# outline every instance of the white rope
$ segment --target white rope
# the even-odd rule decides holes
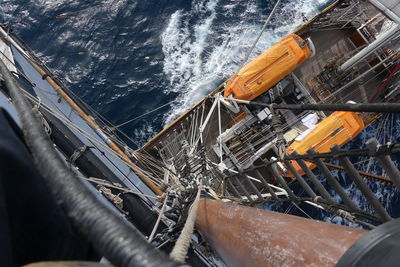
[[[48,136],[51,136],[52,132],[52,129],[47,121],[44,117],[40,112],[39,110],[38,113],[39,113],[41,117],[41,121],[45,131]]]
[[[37,101],[38,100],[36,105],[34,105],[32,109],[34,113],[37,113],[41,120],[41,122],[47,135],[50,136],[52,132],[52,130],[49,124],[46,120],[43,115],[40,111],[41,103],[42,105],[41,98],[39,97],[37,97]]]
[[[73,153],[70,157],[69,160],[70,163],[75,163],[75,162],[89,147],[85,145],[81,146],[83,147],[78,147]]]
[[[259,40],[266,28],[275,12],[281,0],[278,0],[275,5],[273,9],[269,15],[262,28],[259,34],[253,44],[251,48],[247,54],[244,60],[236,72],[237,73],[244,65],[248,60],[251,54]]]
[[[136,120],[141,118],[158,110],[162,108],[175,102],[177,102],[176,98],[175,100],[169,102],[158,107],[154,109],[144,113],[134,118],[120,124],[110,127],[111,129],[115,129],[119,128]]]
[[[156,222],[154,227],[148,239],[148,242],[151,243],[155,235],[157,229],[159,225],[161,218],[163,215],[168,199],[168,194],[166,194],[165,197],[162,208],[161,209],[159,213],[159,215]]]
[[[170,258],[179,262],[184,263],[186,256],[188,250],[191,242],[191,238],[194,230],[195,219],[196,219],[199,202],[201,190],[202,190],[202,186],[201,181],[198,187],[198,191],[195,199],[190,209],[189,210],[189,214],[186,221],[181,233],[177,241],[176,242],[174,247],[170,254]]]
[[[223,163],[223,158],[222,141],[222,136],[221,138],[222,133],[221,116],[221,104],[220,106],[221,101],[220,100],[221,96],[219,93],[216,101],[218,101],[218,106],[217,104],[218,112],[218,127],[219,133],[218,140],[219,144],[220,162],[221,166]]]
[[[158,197],[153,196],[134,191],[133,190],[111,184],[102,179],[97,178],[93,177],[86,178],[86,177],[80,175],[76,175],[80,178],[87,181],[98,185],[102,185],[107,187],[112,188],[119,190],[124,193],[129,193],[144,197],[148,198],[157,199],[158,201]]]
[[[293,205],[297,208],[304,214],[308,217],[308,218],[313,219],[310,215],[306,213],[303,209],[299,207],[296,203],[292,202]]]

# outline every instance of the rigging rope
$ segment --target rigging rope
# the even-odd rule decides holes
[[[390,74],[389,75],[379,87],[375,94],[367,101],[370,103],[372,103],[376,101],[376,100],[381,94],[385,88],[390,82],[393,77],[400,69],[400,62],[398,62],[393,68]]]
[[[68,125],[72,127],[78,131],[91,142],[96,146],[97,145],[96,149],[104,155],[104,151],[100,150],[99,146],[105,149],[118,158],[123,159],[119,154],[112,150],[108,150],[108,146],[105,143],[101,142],[94,138],[84,130],[67,119],[66,115],[58,113],[52,110],[42,103],[40,98],[32,95],[26,91],[22,90],[25,96],[35,104],[33,109],[44,121],[44,115],[38,109],[43,109],[60,120],[66,125]],[[38,87],[27,77],[22,73],[16,73],[12,72],[12,74],[16,74],[23,77],[27,81],[34,87],[42,92],[52,94],[52,93],[44,90]],[[133,192],[126,192],[131,193],[139,195],[147,198],[151,198],[158,199],[158,198],[140,193]],[[51,132],[51,127],[49,131],[44,123],[45,130],[49,135]],[[150,178],[156,183],[158,184],[158,181],[154,179],[151,175],[146,175]],[[44,97],[51,102],[52,102],[45,94]],[[130,179],[125,179],[128,181],[134,186]],[[13,64],[9,58],[5,57],[7,60]],[[124,173],[123,175],[128,178]]]
[[[380,182],[380,183],[392,186],[396,186],[393,183],[393,181],[389,179],[382,176],[377,175],[366,172],[361,171],[357,170],[358,173],[365,178],[372,181]],[[346,170],[341,166],[325,162],[324,164],[329,168],[334,169],[341,171],[345,171],[346,173]]]
[[[132,122],[143,117],[156,111],[162,108],[175,102],[177,102],[177,99],[174,100],[169,102],[158,107],[154,109],[144,113],[138,116],[120,124],[110,127],[110,129],[114,129],[113,130],[123,126]]]
[[[45,133],[37,117],[30,107],[29,103],[18,86],[15,79],[1,59],[0,61],[0,71],[5,81],[5,85],[11,97],[21,122],[25,140],[32,153],[34,162],[54,197],[62,206],[71,221],[92,244],[100,254],[105,256],[114,264],[120,266],[161,266],[159,265],[177,266],[177,264],[155,249],[145,241],[138,229],[129,224],[100,203],[96,198],[77,178],[67,167],[56,151],[53,143]]]
[[[161,210],[160,209],[159,215],[157,219],[153,229],[148,239],[148,242],[151,243],[155,235],[162,217],[164,213],[165,208],[168,200],[168,193],[166,193],[165,197]]]
[[[278,151],[278,158],[282,160],[286,154],[285,147],[285,140],[283,135],[282,124],[278,115],[272,105],[271,104],[270,109],[272,115],[271,124],[272,128],[273,126],[273,131],[276,136],[277,139],[276,144]]]
[[[242,63],[237,70],[233,76],[243,67],[248,60],[255,47],[262,35],[270,21],[276,10],[281,1],[282,0],[278,0],[275,5],[268,17],[263,26],[259,34],[253,44],[249,51],[246,55]]]
[[[117,153],[109,148],[105,143],[98,140],[92,136],[87,132],[86,131],[70,121],[61,114],[54,111],[47,107],[46,105],[42,104],[41,107],[42,108],[58,119],[65,124],[65,125],[70,126],[79,132],[93,144],[101,153],[105,152],[99,149],[102,148],[108,151],[109,153],[122,160],[124,160],[122,156]],[[27,98],[35,103],[39,102],[38,101],[35,97],[31,95],[27,92],[23,92]],[[154,179],[153,179],[151,175],[148,175],[149,178],[153,180],[153,182],[159,182]],[[134,185],[129,179],[127,179],[130,183]],[[123,161],[129,166],[130,166],[127,162]]]
[[[112,123],[99,113],[92,108],[81,99],[68,88],[61,84],[60,87],[69,94],[70,94],[82,104],[87,109],[99,118],[101,122],[111,129],[114,127]],[[55,93],[44,90],[36,85],[35,83],[31,81],[29,77],[27,77],[24,73],[20,72],[16,73],[12,73],[22,77],[35,88],[41,91],[46,94],[51,94],[55,95]],[[138,143],[118,128],[115,128],[116,130],[135,145],[138,147],[141,147]],[[0,54],[13,66],[18,69],[18,66],[6,55],[0,50]],[[42,122],[48,134],[51,134],[51,129],[48,125],[47,121],[43,117]],[[112,138],[114,136],[109,136],[111,138],[122,147],[127,146],[122,140],[118,139]],[[38,101],[36,102],[35,109],[40,110],[38,109],[42,107],[40,98],[38,97]],[[146,151],[143,152],[147,154],[151,157],[161,165],[164,165]],[[48,70],[47,66],[38,62],[35,57],[35,63],[44,67]],[[55,80],[58,80],[50,74],[47,75]],[[51,101],[44,95],[47,100]],[[122,159],[124,159],[120,156],[117,156]],[[174,101],[170,101],[172,102],[166,104],[166,105],[171,103]],[[51,113],[50,109],[47,111]],[[109,152],[114,152],[113,150]],[[81,132],[84,130],[80,130]],[[107,135],[108,136],[108,132]]]
[[[109,182],[103,179],[93,177],[89,177],[89,178],[79,175],[76,175],[80,178],[89,182],[93,183],[97,185],[102,185],[106,187],[115,189],[120,191],[125,194],[133,194],[144,197],[148,198],[157,199],[157,200],[160,198],[153,196],[134,191],[121,186],[122,185],[119,186],[112,184]]]
[[[189,210],[189,214],[186,221],[181,233],[179,237],[176,242],[174,247],[170,254],[170,258],[178,262],[185,263],[185,258],[191,242],[191,237],[193,233],[195,221],[197,214],[198,207],[200,198],[200,194],[202,190],[202,185],[201,180],[198,187],[198,191],[195,199],[190,209]]]

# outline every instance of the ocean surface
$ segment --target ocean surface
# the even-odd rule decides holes
[[[2,0],[0,7],[0,22],[9,25],[36,53],[57,76],[65,81],[67,86],[93,108],[116,125],[137,117],[149,111],[168,103],[164,108],[120,128],[140,145],[144,143],[180,114],[207,94],[237,69],[258,33],[275,2],[255,0],[245,1],[221,0],[149,0],[145,1],[123,0],[104,0],[88,1],[66,0]],[[327,5],[330,0],[287,0],[282,2],[269,28],[263,35],[251,57],[255,57],[285,35],[303,23],[303,16],[310,18]]]
[[[238,68],[261,28],[275,2],[255,0],[244,1],[232,0],[149,0],[145,1],[123,0],[97,0],[93,1],[61,0],[2,0],[0,6],[0,23],[8,25],[24,40],[59,78],[76,94],[115,125],[125,122],[164,105],[161,109],[121,127],[123,131],[141,145],[179,115],[211,91]],[[269,27],[260,40],[249,59],[253,58],[301,24],[305,18],[310,18],[327,6],[332,0],[283,0]],[[376,136],[382,142],[388,141],[397,142],[400,136],[399,117],[393,115],[376,123],[346,147],[360,147],[369,137]],[[392,187],[370,182],[374,191],[393,216],[399,217],[399,195]],[[348,178],[338,172],[341,181],[352,198],[366,210],[371,210],[365,199],[351,185]],[[320,213],[316,215],[322,220],[342,222],[340,218]],[[383,172],[365,161],[361,168],[378,174]],[[303,216],[302,212],[293,207],[270,206],[269,209],[290,209]]]

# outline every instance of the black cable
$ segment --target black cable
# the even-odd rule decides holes
[[[20,118],[25,139],[32,153],[36,166],[53,194],[65,211],[75,226],[82,232],[98,251],[113,263],[118,266],[178,266],[179,264],[171,260],[164,254],[160,252],[150,245],[146,241],[138,230],[100,204],[96,198],[66,166],[64,162],[60,159],[52,144],[41,125],[38,114],[33,113],[31,107],[16,84],[14,78],[7,68],[3,61],[0,61],[0,71],[4,79],[12,100]]]
[[[283,158],[286,160],[309,160],[321,158],[331,158],[347,156],[367,156],[372,155],[370,151],[366,149],[353,149],[355,150],[350,150],[342,151],[338,153],[332,152],[319,153],[311,154],[307,154],[287,155]]]
[[[267,107],[271,106],[275,109],[297,110],[301,110],[330,111],[340,111],[363,112],[368,112],[391,113],[400,113],[400,103],[356,103],[352,104],[352,103],[341,104],[268,104],[261,102],[254,101],[250,101],[245,104],[264,106]]]
[[[360,149],[346,150],[338,152],[330,152],[310,154],[289,155],[285,155],[283,159],[286,160],[310,160],[322,158],[333,158],[349,156],[374,156],[400,154],[400,143],[395,143],[391,144],[380,145],[376,152],[372,152],[367,149]],[[268,166],[274,163],[280,162],[283,160],[277,160],[269,162],[268,164],[254,165],[256,166],[248,170],[253,170],[261,167]]]

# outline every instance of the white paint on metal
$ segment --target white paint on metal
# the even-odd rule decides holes
[[[370,2],[385,14],[394,21],[398,24],[400,24],[400,1],[396,0],[369,0]]]
[[[4,41],[0,39],[0,59],[6,66],[10,72],[17,72],[17,69],[16,69],[14,60],[12,54],[11,49]]]
[[[380,47],[389,41],[393,39],[396,35],[400,33],[400,25],[396,25],[391,29],[386,32],[380,36],[366,47],[352,57],[339,67],[339,71],[343,72],[349,69],[356,64],[360,62],[373,53]]]

